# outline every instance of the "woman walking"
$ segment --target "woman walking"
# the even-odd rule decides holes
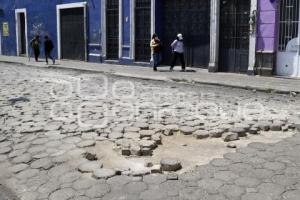
[[[170,72],[171,70],[172,72],[175,65],[178,58],[179,58],[181,63],[182,69],[182,71],[185,71],[185,63],[184,54],[184,50],[183,35],[179,33],[177,36],[177,38],[171,45],[172,50],[173,54],[173,58],[172,63],[170,68]]]
[[[151,50],[153,58],[153,70],[156,71],[157,71],[157,67],[158,67],[161,61],[161,42],[157,35],[157,34],[154,33],[152,37],[152,39],[150,43]]]

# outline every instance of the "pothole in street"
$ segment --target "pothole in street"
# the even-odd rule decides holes
[[[179,174],[193,170],[196,166],[208,164],[212,160],[216,158],[222,158],[224,154],[237,151],[234,149],[228,148],[226,143],[221,138],[213,138],[198,140],[190,136],[184,135],[178,132],[172,136],[163,136],[162,140],[162,144],[157,147],[153,152],[152,156],[124,156],[120,154],[114,143],[108,140],[97,142],[95,147],[86,148],[88,152],[95,154],[105,169],[113,169],[121,172],[126,175],[131,175],[136,172],[145,173],[150,170],[152,165],[158,166],[163,158],[170,158],[179,159],[182,165],[182,169],[176,172]],[[259,135],[250,135],[231,142],[237,146],[237,148],[242,148],[253,142],[274,143],[281,141],[285,138],[291,137],[296,133],[291,130],[286,132],[280,131],[261,131]]]

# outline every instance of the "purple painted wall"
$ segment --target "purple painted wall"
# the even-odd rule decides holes
[[[276,0],[275,1],[269,0],[258,0],[258,14],[257,41],[257,51],[261,51],[274,52],[277,50],[277,37],[278,33],[277,22],[277,16],[278,1]]]

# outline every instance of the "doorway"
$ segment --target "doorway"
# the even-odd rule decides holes
[[[236,0],[225,0],[221,1],[220,10],[220,46],[219,50],[220,62],[220,71],[225,72],[245,73],[248,71],[249,59],[249,28],[250,12],[251,0],[242,0],[244,1]]]
[[[150,62],[151,57],[151,53],[149,45],[150,44],[151,34],[151,0],[135,0],[135,61],[140,62]]]
[[[106,59],[111,60],[118,60],[119,58],[119,0],[107,0],[106,5],[106,54]]]
[[[27,22],[26,9],[18,9],[15,11],[16,17],[16,32],[17,50],[17,55],[20,56],[26,56],[27,54],[28,43],[27,28]]]
[[[61,51],[61,58],[63,59],[80,60],[85,60],[86,54],[85,30],[85,26],[84,7],[81,7],[77,8],[73,8],[61,9],[60,12],[60,29]]]
[[[209,62],[210,28],[210,0],[163,0],[162,34],[163,50],[163,64],[169,65],[171,61],[172,57],[172,53],[170,47],[170,45],[176,38],[177,33],[182,33],[184,37],[185,49],[185,55],[187,66],[194,67],[198,67],[207,68]]]

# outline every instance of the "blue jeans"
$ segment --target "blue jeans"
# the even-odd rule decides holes
[[[158,67],[161,61],[161,57],[160,53],[153,53],[153,67],[156,68]]]

